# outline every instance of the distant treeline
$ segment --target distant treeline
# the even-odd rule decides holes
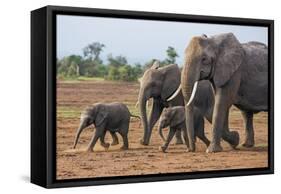
[[[65,57],[61,59],[57,59],[57,75],[59,79],[71,78],[72,79],[78,78],[79,76],[94,77],[101,77],[108,80],[112,80],[133,81],[137,80],[142,75],[144,71],[152,65],[155,59],[152,59],[143,65],[139,63],[133,64],[129,64],[125,56],[114,56],[110,53],[107,57],[107,63],[105,63],[101,60],[100,55],[105,45],[98,42],[94,42],[86,46],[83,50],[83,56],[77,55],[72,55]],[[175,63],[178,56],[177,52],[173,47],[169,46],[166,51],[167,57],[163,60],[159,60],[160,66],[164,66],[170,64]]]

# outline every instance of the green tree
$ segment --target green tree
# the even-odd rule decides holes
[[[133,76],[134,76],[136,80],[140,77],[141,77],[143,73],[143,69],[140,63],[136,63],[134,67],[133,68]]]
[[[102,60],[100,59],[100,55],[103,50],[103,48],[106,46],[103,44],[98,42],[94,42],[90,44],[83,48],[83,53],[85,58],[88,59],[95,61],[100,64],[102,64]]]
[[[126,57],[125,57],[121,55],[114,57],[113,58],[112,54],[109,54],[107,57],[108,63],[109,61],[108,65],[110,66],[119,67],[127,64],[127,61]]]
[[[76,63],[72,62],[68,68],[67,71],[67,77],[75,78],[79,76],[77,73],[77,67],[78,65]]]
[[[94,69],[95,69],[95,76],[100,77],[105,77],[108,73],[108,66],[102,64],[98,64]]]
[[[165,60],[166,64],[175,64],[176,60],[176,59],[178,56],[177,52],[176,51],[173,47],[169,46],[166,51],[167,57]]]
[[[106,78],[110,80],[119,80],[119,75],[118,68],[113,66],[110,66],[108,72],[108,76]]]
[[[79,67],[83,62],[83,60],[81,56],[77,55],[72,55],[65,57],[60,60],[57,60],[57,70],[58,74],[64,76],[64,77],[75,76],[79,76],[80,74]]]

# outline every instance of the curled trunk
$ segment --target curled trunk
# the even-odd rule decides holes
[[[82,131],[84,127],[83,128],[83,124],[80,124],[79,128],[77,130],[74,142],[73,147],[73,149],[75,149],[79,138]]]
[[[162,129],[163,131],[163,128],[161,124],[159,124],[158,131],[160,136],[165,143],[166,140],[164,136],[163,133]]]

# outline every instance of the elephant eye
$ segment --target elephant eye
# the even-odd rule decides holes
[[[205,65],[209,65],[210,59],[209,61],[208,57],[204,56],[202,58],[202,63]]]

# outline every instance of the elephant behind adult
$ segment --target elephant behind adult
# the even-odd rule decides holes
[[[237,106],[242,112],[243,117],[246,123],[246,139],[243,145],[247,147],[252,147],[254,143],[253,114],[262,111],[268,111],[268,50],[266,45],[258,42],[252,42],[241,44],[232,33],[227,33],[208,37],[206,35],[192,38],[188,46],[185,51],[185,62],[182,73],[181,85],[186,105],[186,122],[189,122],[188,118],[192,115],[193,99],[196,89],[198,81],[203,80],[210,80],[215,90],[215,102],[212,120],[212,126],[213,130],[211,142],[206,152],[218,152],[223,150],[220,144],[221,137],[235,147],[239,144],[239,134],[235,131],[230,131],[228,126],[229,108],[233,105]],[[187,127],[189,133],[192,133],[192,127]],[[191,150],[195,149],[191,146],[194,142],[190,142]]]
[[[173,96],[177,89],[180,84],[180,77],[181,75],[179,67],[175,64],[173,64],[163,67],[159,67],[159,63],[156,61],[150,68],[145,71],[143,76],[140,81],[140,87],[138,99],[140,114],[144,131],[144,135],[140,142],[143,145],[148,145],[150,140],[152,130],[155,124],[159,119],[161,114],[164,107],[173,106],[183,106],[184,102],[183,97],[181,92],[178,92],[178,94]],[[153,100],[152,109],[148,120],[147,116],[147,108],[146,106],[147,102],[151,97]],[[177,143],[182,143],[180,130],[176,135]]]

